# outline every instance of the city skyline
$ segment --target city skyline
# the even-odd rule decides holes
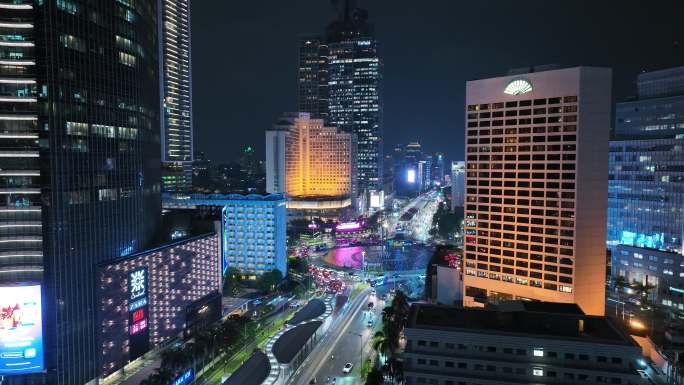
[[[283,3],[114,0],[0,0],[0,381],[7,385],[428,385],[604,383],[631,385],[684,383],[684,78],[679,6],[630,0],[614,4],[584,0],[554,4],[542,0],[420,3],[401,0],[299,0]]]
[[[640,71],[678,66],[684,42],[684,31],[675,28],[674,16],[684,5],[676,2],[666,2],[669,7],[653,7],[634,1],[622,2],[618,9],[610,4],[584,1],[569,2],[553,7],[540,2],[510,3],[506,2],[472,3],[438,2],[419,7],[411,2],[361,1],[359,5],[367,9],[378,39],[383,60],[384,92],[384,151],[389,154],[395,145],[420,139],[427,153],[443,151],[447,160],[463,160],[463,116],[458,107],[464,103],[463,85],[468,80],[500,75],[512,68],[546,64],[606,66],[614,69],[614,102],[637,94],[634,80]],[[329,1],[300,1],[259,7],[252,3],[216,4],[196,2],[191,15],[204,21],[193,29],[195,88],[204,90],[195,94],[196,147],[217,163],[230,161],[239,150],[238,143],[249,143],[263,157],[263,130],[284,111],[297,111],[297,50],[300,37],[322,30],[336,15]],[[217,35],[235,48],[224,53],[203,47]],[[647,28],[635,28],[642,18],[660,20]],[[272,92],[260,93],[259,83],[272,88]],[[225,103],[235,107],[228,113],[218,103]],[[238,61],[230,52],[247,52]],[[425,132],[426,139],[416,138],[416,129]],[[275,68],[266,56],[279,57]],[[487,15],[482,25],[474,15]],[[500,34],[501,29],[515,28],[515,32]],[[236,135],[240,140],[227,140],[229,135]],[[518,41],[530,41],[529,45],[517,45]],[[451,143],[448,149],[442,143]]]

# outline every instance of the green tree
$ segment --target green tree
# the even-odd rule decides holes
[[[382,372],[376,367],[375,367],[368,373],[365,384],[368,385],[379,385],[383,384],[384,381]]]
[[[279,269],[274,269],[273,271],[267,272],[263,274],[257,279],[256,283],[256,287],[261,291],[265,293],[275,290],[276,286],[279,284],[282,279],[282,274]]]
[[[233,267],[229,267],[224,277],[223,288],[223,294],[226,296],[238,296],[240,289],[243,285],[242,274],[240,270]]]

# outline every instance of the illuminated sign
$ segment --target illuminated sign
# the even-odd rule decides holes
[[[384,206],[384,192],[382,191],[371,191],[370,194],[370,207],[375,208],[380,208]]]
[[[130,332],[131,335],[134,335],[142,331],[147,329],[148,324],[147,319],[143,319],[131,325]]]
[[[408,170],[407,171],[407,182],[413,184],[411,183],[415,183],[416,177],[416,173],[414,169],[410,169]]]
[[[147,289],[147,278],[146,269],[139,269],[133,271],[129,273],[129,299],[134,300],[146,295]]]
[[[186,370],[186,371],[182,373],[175,379],[169,384],[171,385],[186,385],[193,381],[194,379],[194,372],[192,368],[191,368]]]
[[[133,311],[147,305],[148,303],[146,296],[145,298],[142,298],[129,303],[129,311]]]
[[[336,230],[343,230],[341,231],[348,230],[356,230],[361,228],[361,223],[357,222],[348,222],[344,223],[340,223],[340,224],[336,226]]]
[[[504,90],[504,93],[510,95],[519,95],[524,94],[529,92],[533,89],[531,84],[529,81],[522,79],[517,79],[508,83]]]
[[[16,375],[40,372],[44,370],[42,328],[42,312],[41,285],[31,286],[10,286],[0,287],[0,376],[9,375]]]
[[[141,356],[149,350],[149,313],[148,285],[149,281],[147,267],[141,267],[129,272],[128,277],[128,290],[129,304],[128,308],[129,342],[129,359],[133,360]]]

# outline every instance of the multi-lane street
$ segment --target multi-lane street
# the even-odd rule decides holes
[[[349,304],[345,314],[335,321],[326,335],[309,355],[303,364],[290,380],[290,385],[308,385],[314,378],[317,384],[325,384],[329,376],[330,383],[353,384],[359,377],[358,373],[361,365],[361,350],[363,345],[366,357],[369,353],[368,347],[373,331],[366,325],[372,314],[377,320],[379,308],[377,304],[372,312],[367,311],[367,305],[369,301],[375,302],[376,300],[369,289],[365,289]],[[349,362],[353,363],[353,370],[349,373],[343,373],[343,366]]]

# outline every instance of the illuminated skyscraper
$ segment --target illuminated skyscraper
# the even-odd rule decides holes
[[[433,168],[432,173],[432,177],[435,184],[440,184],[440,185],[444,183],[445,169],[445,161],[443,153],[439,152],[435,154],[432,166]]]
[[[452,199],[451,206],[452,212],[456,212],[457,208],[461,208],[461,212],[464,205],[464,200],[465,188],[464,184],[465,172],[465,163],[462,161],[453,161],[451,164],[451,181]]]
[[[358,142],[358,152],[357,161],[359,192],[382,189],[382,170],[383,150],[382,135],[381,66],[375,38],[365,10],[352,7],[347,0],[337,19],[327,27],[325,38],[319,37],[306,37],[300,42],[299,90],[299,105],[301,112],[310,112],[314,118],[323,118],[328,125],[337,127],[343,131],[356,134]]]
[[[95,0],[86,2],[13,0],[0,3],[0,93],[0,178],[2,182],[0,206],[0,287],[33,284],[42,284],[45,372],[34,360],[43,356],[42,348],[21,350],[3,345],[0,366],[13,370],[0,372],[7,384],[83,384],[97,377],[96,304],[95,276],[98,263],[130,254],[147,246],[155,235],[160,217],[158,34],[157,3]],[[43,373],[15,376],[32,370]],[[28,343],[40,343],[35,335]]]
[[[327,44],[321,37],[315,36],[306,36],[300,39],[299,55],[298,98],[298,111],[311,113],[311,118],[328,120],[328,49]]]
[[[189,0],[162,0],[160,12],[160,65],[162,77],[161,87],[162,105],[161,123],[162,127],[162,187],[165,192],[186,192],[192,190],[193,134],[192,104],[191,55],[191,33]]]
[[[354,165],[355,143],[353,134],[341,132],[336,128],[325,126],[323,119],[310,119],[309,113],[289,113],[280,118],[275,126],[266,132],[266,150],[267,192],[272,193],[285,192],[292,200],[287,204],[290,209],[338,209],[350,206],[356,187],[354,176]]]
[[[681,294],[684,290],[684,251],[682,247],[684,240],[684,119],[684,66],[643,73],[637,77],[638,99],[617,104],[614,137],[610,144],[609,167],[607,244],[611,249],[613,276],[623,276],[628,282],[647,283],[655,287],[652,293],[659,304],[671,307],[680,311],[684,310],[684,301]]]
[[[610,107],[611,73],[609,69],[589,67],[575,67],[471,81],[466,85],[466,175],[464,303],[468,305],[518,298],[578,304],[588,314],[604,314],[605,266],[605,237],[608,143],[610,124]]]

